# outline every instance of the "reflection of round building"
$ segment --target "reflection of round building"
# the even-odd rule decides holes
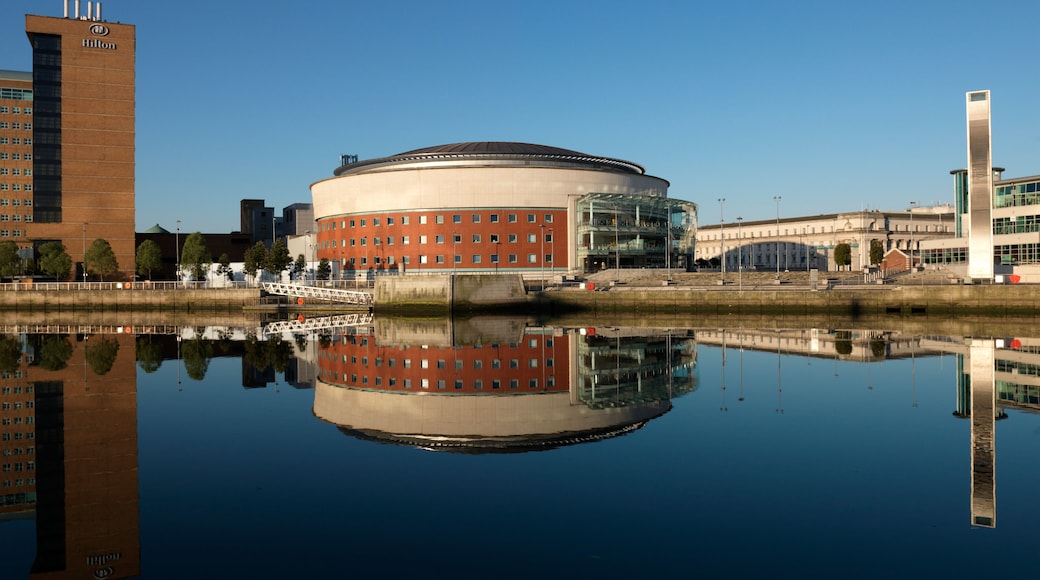
[[[315,391],[314,414],[320,419],[339,425],[344,432],[360,438],[438,450],[477,453],[497,453],[542,450],[617,436],[640,429],[646,422],[672,409],[669,400],[650,401],[617,408],[594,409],[572,401],[569,391],[530,394],[478,395],[441,395],[422,393],[401,393],[341,387],[318,380]]]

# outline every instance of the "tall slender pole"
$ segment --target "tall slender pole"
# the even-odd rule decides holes
[[[724,216],[723,208],[726,198],[717,198],[720,206],[720,251],[721,273],[721,284],[725,284],[726,261],[725,250]]]
[[[179,244],[179,227],[182,220],[176,220],[175,248],[176,257],[175,260],[175,275],[179,281],[180,278],[180,270],[179,253],[180,249]]]
[[[910,216],[910,233],[909,256],[909,265],[911,270],[914,270],[913,252],[914,248],[914,241],[913,218],[913,212],[918,203],[917,201],[910,201],[910,208],[909,212]]]
[[[616,260],[615,264],[616,270],[616,284],[620,284],[620,256],[619,233],[618,206],[616,202],[613,204],[614,214],[615,236],[615,254]]]
[[[670,261],[671,239],[671,224],[672,216],[671,207],[669,204],[666,209],[666,246],[665,250],[666,266],[666,282],[670,282]]]
[[[743,218],[740,216],[735,217],[738,227],[738,243],[737,241],[738,249],[738,284],[739,290],[742,294],[742,246],[741,223]]]
[[[779,207],[781,199],[781,196],[772,196],[776,204],[776,234],[777,238],[776,243],[776,251],[775,255],[776,261],[776,273],[777,279],[779,279],[780,271],[780,257],[779,253],[780,243],[779,216]]]
[[[545,224],[539,225],[540,231],[540,253],[541,253],[539,261],[541,266],[540,281],[539,287],[540,291],[544,291],[545,283],[545,277],[544,273],[545,267],[544,241],[545,229]]]
[[[83,282],[86,283],[87,279],[86,260],[86,248],[85,243],[87,222],[83,222],[83,237],[82,244],[83,248],[82,269]]]

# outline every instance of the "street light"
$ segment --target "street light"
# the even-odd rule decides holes
[[[779,221],[779,207],[781,199],[781,196],[772,196],[776,204],[776,228],[777,226],[776,234],[777,238],[776,243],[776,251],[775,255],[776,263],[776,276],[779,281],[780,267],[779,250],[780,244]]]
[[[910,216],[910,234],[909,257],[909,265],[911,270],[915,269],[913,260],[914,238],[913,221],[912,223],[913,213],[914,209],[918,206],[918,201],[910,201],[910,208],[909,212]]]
[[[741,223],[743,218],[740,216],[735,217],[738,227],[738,284],[739,290],[742,294],[742,246]]]
[[[620,285],[620,257],[619,234],[618,206],[616,202],[613,204],[614,214],[615,236],[615,254],[616,278],[615,283]]]
[[[83,236],[82,243],[83,247],[82,270],[83,282],[86,283],[87,281],[86,256],[86,248],[85,243],[87,222],[83,222]]]
[[[176,220],[175,248],[176,255],[175,266],[175,275],[179,280],[180,276],[180,272],[179,253],[180,249],[179,244],[179,229],[181,220]]]
[[[725,284],[726,261],[725,252],[725,248],[723,207],[726,200],[725,198],[718,198],[717,200],[720,206],[720,251],[721,273],[721,284]]]

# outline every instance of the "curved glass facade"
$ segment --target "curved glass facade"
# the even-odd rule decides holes
[[[608,268],[662,268],[669,267],[686,270],[692,267],[697,223],[697,207],[696,203],[657,196],[625,194],[589,193],[579,200],[577,206],[577,265],[585,272],[593,272]]]

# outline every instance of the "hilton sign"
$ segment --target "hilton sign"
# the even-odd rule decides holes
[[[93,48],[109,50],[117,50],[117,45],[98,38],[84,38],[82,41],[82,47],[87,48]],[[106,25],[99,23],[95,23],[90,26],[89,31],[92,35],[99,37],[104,37],[108,35],[110,31]]]

